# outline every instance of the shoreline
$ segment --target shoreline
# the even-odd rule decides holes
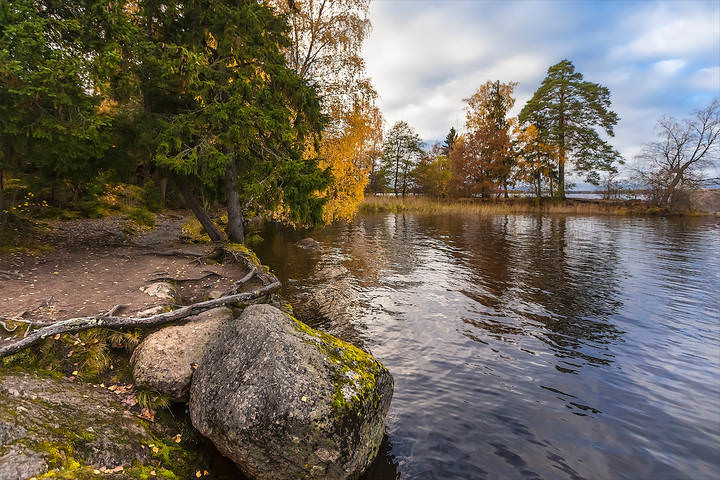
[[[543,199],[538,202],[536,199],[520,198],[485,200],[467,198],[451,199],[438,199],[421,196],[394,197],[396,196],[367,196],[358,209],[360,214],[411,212],[415,213],[438,214],[467,213],[486,215],[521,214],[542,214],[601,215],[624,216],[692,216],[718,216],[719,212],[711,212],[689,209],[678,210],[654,206],[643,200],[617,200],[583,199]]]

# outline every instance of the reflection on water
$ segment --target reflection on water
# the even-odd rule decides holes
[[[720,230],[715,219],[634,219],[605,217],[461,216],[431,216],[392,214],[358,218],[353,224],[321,229],[312,234],[326,249],[321,257],[287,244],[302,237],[301,233],[268,229],[258,253],[279,274],[292,301],[314,286],[308,276],[317,261],[342,263],[349,269],[362,300],[361,313],[353,321],[350,340],[363,345],[383,361],[395,377],[395,391],[383,450],[367,479],[411,479],[539,478],[552,479],[720,478],[720,406]]]

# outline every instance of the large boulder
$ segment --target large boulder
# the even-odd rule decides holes
[[[44,474],[54,468],[60,472],[73,473],[72,477],[58,475],[58,478],[85,478],[81,474],[89,475],[95,470],[117,472],[137,461],[143,462],[149,459],[148,449],[142,444],[150,438],[137,418],[129,414],[117,396],[106,390],[83,383],[17,373],[0,375],[0,480],[23,480]]]
[[[383,436],[385,421],[393,390],[393,378],[384,366],[367,353],[330,335],[314,330],[270,305],[253,305],[246,308],[240,317],[228,323],[208,346],[203,359],[193,378],[190,396],[190,412],[193,425],[251,478],[270,480],[297,478],[326,479],[357,479],[376,456]]]
[[[152,390],[167,395],[172,402],[186,402],[189,397],[189,388],[194,369],[201,363],[206,345],[215,337],[223,324],[232,318],[232,311],[226,307],[220,307],[189,317],[185,324],[166,327],[151,334],[135,349],[132,359],[134,383],[139,388]]]

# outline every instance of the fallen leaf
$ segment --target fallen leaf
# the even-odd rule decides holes
[[[202,472],[198,470],[196,473],[196,477],[199,478],[202,476]]]
[[[72,372],[72,375],[77,376],[79,372],[76,370]]]
[[[175,441],[176,443],[180,443],[181,442],[181,438],[182,434],[177,434],[175,437]]]
[[[159,450],[158,447],[154,446],[152,448],[153,453],[158,453]]]

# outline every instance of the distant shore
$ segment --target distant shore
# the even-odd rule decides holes
[[[558,214],[636,216],[641,215],[666,216],[678,216],[682,215],[693,216],[718,215],[716,213],[689,208],[685,209],[674,209],[657,207],[644,200],[613,200],[568,198],[564,200],[545,198],[540,200],[529,198],[516,198],[489,200],[466,198],[443,199],[416,195],[409,195],[404,197],[391,195],[379,196],[366,196],[360,207],[360,213],[411,212],[432,214],[451,213],[469,213],[485,215],[506,214]]]

